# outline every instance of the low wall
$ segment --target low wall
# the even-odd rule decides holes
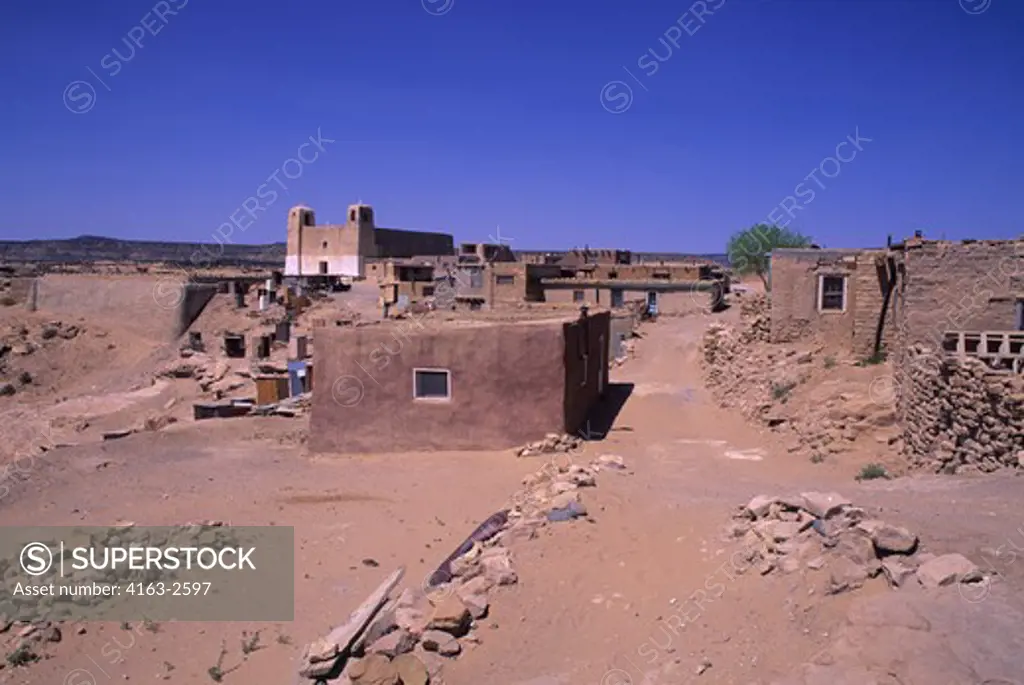
[[[61,317],[81,317],[87,320],[109,321],[138,335],[158,341],[171,340],[181,335],[202,311],[217,292],[217,285],[188,283],[178,277],[158,276],[109,276],[66,274],[49,274],[35,279],[34,309]]]
[[[941,356],[920,345],[909,348],[901,366],[897,368],[898,414],[903,430],[905,456],[913,468],[942,473],[989,472],[1008,467],[1017,468],[1024,466],[1024,379],[1005,371],[994,371],[977,359]]]

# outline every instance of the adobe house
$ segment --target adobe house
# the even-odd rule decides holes
[[[771,253],[770,271],[771,291],[771,338],[773,342],[788,342],[811,338],[820,340],[829,346],[863,357],[873,355],[877,343],[884,346],[893,336],[893,315],[890,307],[883,307],[889,289],[891,265],[887,249],[848,249],[780,248]]]
[[[1024,241],[932,241],[917,236],[885,249],[859,250],[780,249],[771,252],[772,340],[787,341],[813,336],[859,355],[871,355],[879,345],[899,351],[910,345],[922,344],[936,350],[953,342],[960,332],[1024,331]]]
[[[433,328],[416,319],[401,326],[369,326],[351,329],[324,327],[316,330],[318,382],[313,391],[309,444],[312,452],[343,453],[506,449],[542,438],[548,433],[577,432],[607,387],[610,315],[606,312],[573,319],[473,324]]]
[[[662,314],[684,313],[708,304],[709,299],[720,299],[729,289],[729,277],[720,266],[709,262],[695,262],[668,265],[630,264],[621,265],[601,264],[589,264],[576,267],[574,272],[565,269],[559,277],[542,279],[543,301],[606,306],[617,309],[638,301],[654,304]]]
[[[449,234],[381,228],[376,228],[373,208],[367,204],[349,205],[345,224],[317,225],[314,210],[303,205],[293,207],[289,212],[287,224],[287,251],[284,275],[291,277],[338,277],[365,278],[367,261],[375,258],[382,259],[410,258],[417,255],[454,255],[454,238]]]

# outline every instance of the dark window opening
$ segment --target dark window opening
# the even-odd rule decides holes
[[[356,209],[355,211],[354,209],[350,211],[350,221],[355,223],[356,219]]]
[[[584,301],[584,292],[581,290],[574,290],[573,293],[573,302],[580,302]]]
[[[845,276],[823,276],[821,280],[821,301],[820,308],[824,311],[843,311],[845,308]]]
[[[305,212],[303,215],[303,225],[312,227],[314,224],[313,214],[310,212]]]
[[[496,275],[496,285],[510,285],[514,284],[515,280],[515,275]]]
[[[322,244],[322,248],[325,249],[328,247],[328,243],[327,241],[323,241]]]
[[[426,296],[433,296],[435,292],[435,287],[431,286],[427,286],[423,288],[423,295]]]
[[[414,370],[414,398],[419,399],[450,399],[449,381],[450,377],[450,372],[446,370]]]
[[[319,261],[319,272],[322,276],[328,274],[328,262],[324,261]]]

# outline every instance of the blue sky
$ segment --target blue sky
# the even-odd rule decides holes
[[[104,0],[8,0],[0,27],[2,60],[2,239],[54,238],[90,234],[136,239],[212,241],[218,228],[239,243],[283,241],[287,208],[301,202],[316,208],[318,221],[343,221],[345,206],[358,200],[374,204],[380,226],[454,232],[457,240],[486,240],[500,232],[515,248],[622,247],[638,250],[720,252],[729,233],[772,217],[831,247],[878,245],[920,229],[935,238],[1010,238],[1019,234],[1016,200],[1024,187],[1022,105],[1024,94],[1024,4],[1015,0],[462,0]]]

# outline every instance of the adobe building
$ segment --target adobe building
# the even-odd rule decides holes
[[[284,274],[290,277],[335,277],[366,278],[367,260],[409,258],[419,255],[428,256],[454,255],[454,240],[450,234],[381,228],[376,227],[373,207],[357,203],[348,207],[345,224],[316,225],[314,209],[302,205],[294,207],[289,211],[287,226],[287,251]]]
[[[608,385],[610,315],[606,312],[572,319],[529,321],[491,324],[474,322],[459,326],[428,328],[415,319],[402,326],[369,326],[352,329],[323,327],[316,331],[317,377],[332,380],[314,385],[309,445],[312,451],[322,453],[356,453],[455,450],[494,450],[510,448],[542,438],[549,433],[577,433]]]
[[[1024,331],[1024,241],[934,241],[916,237],[884,249],[776,249],[771,254],[771,336],[776,343],[813,337],[859,356],[868,356],[883,348],[898,351],[912,345],[925,345],[934,349],[952,345],[961,332],[1004,331]]]
[[[891,309],[883,315],[883,306],[889,285],[889,251],[884,249],[845,249],[779,248],[771,253],[770,271],[771,287],[771,338],[773,342],[790,342],[813,337],[832,347],[863,357],[873,354],[880,328],[879,318],[884,315],[889,318],[881,323],[882,346],[893,333],[893,316]]]

